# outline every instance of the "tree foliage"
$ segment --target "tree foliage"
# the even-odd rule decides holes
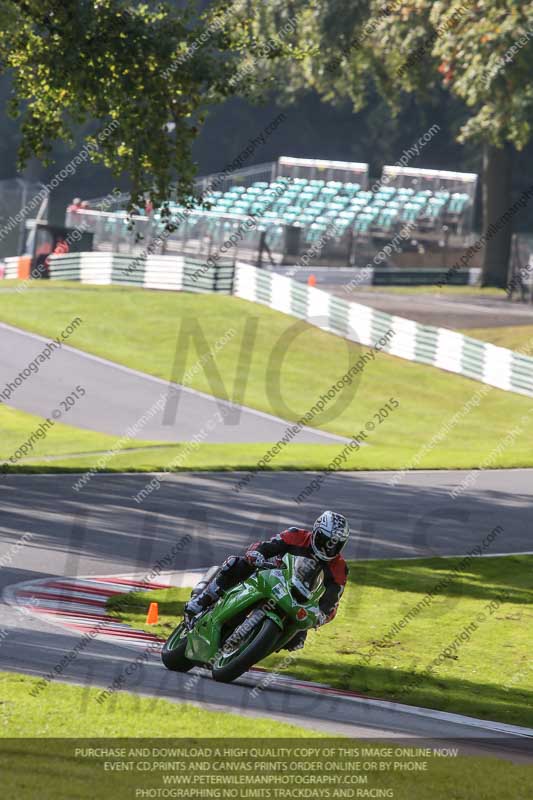
[[[521,149],[530,141],[533,100],[533,5],[516,0],[380,0],[215,0],[200,12],[199,1],[134,3],[123,0],[0,0],[0,70],[13,74],[14,95],[10,110],[22,120],[21,166],[33,155],[45,160],[55,140],[72,142],[77,127],[94,119],[99,126],[91,140],[93,160],[102,161],[117,176],[129,174],[133,206],[149,191],[156,207],[168,199],[174,185],[182,202],[190,195],[195,172],[191,149],[209,107],[233,94],[260,96],[273,89],[277,97],[291,99],[301,90],[315,89],[325,102],[351,101],[355,111],[363,108],[378,90],[396,114],[404,107],[407,94],[425,101],[449,94],[462,111],[461,141],[483,143],[489,165],[491,148]]]
[[[280,50],[282,58],[272,62],[271,86],[277,86],[289,96],[302,88],[314,87],[326,101],[337,101],[350,97],[357,111],[365,104],[371,86],[377,86],[395,112],[401,108],[406,93],[416,93],[419,98],[427,98],[440,86],[462,100],[468,110],[460,136],[463,141],[474,139],[499,146],[508,141],[520,150],[530,140],[533,109],[533,4],[525,4],[519,0],[435,0],[360,0],[294,0],[288,5],[285,0],[272,0],[267,4],[260,4],[255,16],[249,20],[250,42],[274,35],[288,17],[298,20],[295,35],[285,39]],[[263,81],[265,64],[260,64]]]
[[[460,142],[472,142],[484,145],[486,174],[491,176],[491,185],[485,182],[485,232],[509,203],[511,190],[503,201],[493,202],[495,193],[511,183],[503,173],[510,168],[511,158],[500,158],[496,150],[522,149],[532,138],[533,86],[530,79],[533,69],[533,4],[509,0],[390,0],[385,4],[380,0],[292,0],[289,13],[285,0],[271,0],[256,17],[265,36],[272,35],[286,12],[300,20],[293,41],[286,44],[283,60],[272,62],[271,85],[280,84],[288,99],[304,87],[314,87],[325,101],[334,102],[350,98],[356,111],[364,107],[374,86],[387,100],[394,114],[398,114],[408,93],[423,101],[443,91],[450,93],[463,107],[463,119],[458,138]],[[491,272],[491,281],[505,284],[511,228],[510,222],[501,234],[488,244],[485,255],[486,273]],[[291,51],[299,55],[291,59]]]
[[[143,193],[149,192],[156,206],[168,198],[173,184],[182,200],[190,193],[195,171],[190,150],[209,105],[233,93],[227,83],[236,66],[228,56],[230,41],[224,27],[225,4],[200,16],[192,5],[182,10],[165,3],[135,5],[118,0],[0,0],[2,27],[0,34],[0,70],[12,71],[15,95],[9,110],[21,119],[22,138],[20,167],[33,155],[45,161],[49,156],[52,143],[58,139],[72,143],[76,126],[95,119],[99,127],[89,141],[93,160],[103,162],[117,176],[127,173],[131,181],[132,205],[142,202]]]

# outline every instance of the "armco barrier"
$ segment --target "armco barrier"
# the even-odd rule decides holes
[[[464,269],[451,273],[447,278],[448,268],[432,269],[408,268],[403,267],[382,269],[378,268],[372,268],[372,274],[368,284],[380,286],[401,286],[438,285],[439,281],[446,280],[447,285],[474,285],[480,280],[481,268]]]
[[[215,268],[205,264],[205,260],[186,257],[152,255],[140,260],[123,254],[99,253],[77,253],[50,258],[50,278],[103,284],[118,283],[156,289],[233,293],[237,297],[262,304],[360,344],[374,345],[391,330],[382,349],[392,355],[411,361],[430,365],[508,391],[533,397],[533,358],[461,334],[452,330],[419,324],[406,318],[387,314],[364,305],[339,298],[315,287],[308,286],[285,276],[259,269],[241,262],[220,264]]]
[[[382,312],[361,304],[344,300],[314,287],[307,286],[288,277],[258,269],[238,261],[236,267],[234,294],[244,299],[266,305],[276,310],[304,320],[322,329],[364,345],[375,345],[388,330],[393,333],[382,349],[392,355],[412,361],[426,364],[470,378],[495,387],[533,397],[533,358],[461,334],[452,330],[419,324],[411,320]]]

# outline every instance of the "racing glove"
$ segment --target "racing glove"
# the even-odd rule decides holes
[[[254,550],[250,550],[246,552],[245,559],[253,566],[257,567],[261,567],[265,563],[266,559],[259,551]]]
[[[317,607],[310,608],[316,619],[316,624],[313,626],[315,629],[320,627],[328,621],[328,616]]]

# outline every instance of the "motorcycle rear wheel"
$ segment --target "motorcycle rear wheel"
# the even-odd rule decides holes
[[[187,645],[187,632],[183,623],[180,623],[168,638],[164,644],[161,653],[161,659],[166,668],[172,671],[188,672],[195,664],[185,656],[185,652]]]
[[[275,645],[281,633],[280,629],[276,623],[266,616],[257,626],[257,632],[242,649],[238,649],[232,656],[226,656],[222,653],[218,655],[212,666],[212,676],[215,681],[224,682],[230,682],[239,677],[269,654],[275,650]]]

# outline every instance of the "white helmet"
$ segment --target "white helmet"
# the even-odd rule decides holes
[[[311,541],[312,550],[317,558],[328,561],[334,559],[341,551],[348,540],[350,531],[348,523],[345,517],[341,514],[330,511],[324,511],[314,524]]]

